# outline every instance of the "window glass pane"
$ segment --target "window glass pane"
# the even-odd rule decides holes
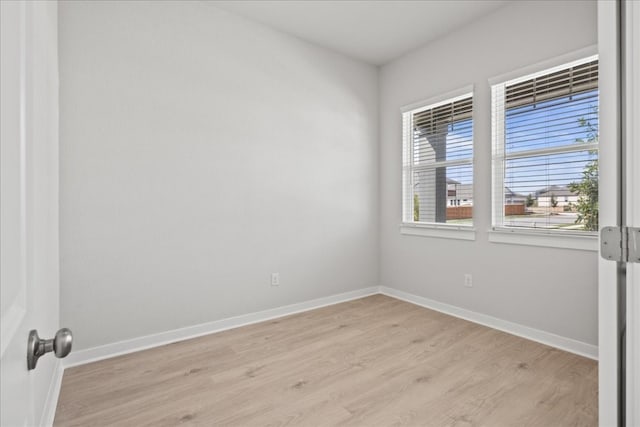
[[[472,120],[463,120],[465,121],[456,122],[450,125],[449,126],[447,137],[446,148],[447,153],[446,156],[447,160],[471,159],[473,153],[472,138]]]
[[[580,213],[578,207],[588,199],[578,190],[586,183],[591,182],[593,194],[597,200],[597,154],[593,151],[580,151],[576,152],[545,155],[507,160],[505,170],[504,225],[516,227],[547,228],[555,228],[567,230],[585,230],[585,223],[576,221]]]
[[[419,171],[414,171],[413,182],[413,204],[414,208],[413,219],[416,222],[444,223],[462,225],[472,225],[473,187],[473,166],[469,165],[427,168]]]
[[[505,171],[505,183],[511,190],[525,194],[537,194],[542,190],[552,186],[566,187],[571,184],[581,180],[583,172],[589,164],[597,159],[597,155],[593,152],[585,151],[573,152],[521,158],[507,160]]]
[[[430,164],[439,161],[467,159],[471,159],[473,151],[472,142],[472,122],[470,119],[459,122],[448,124],[444,126],[436,131],[428,130],[417,126],[414,130],[413,139],[414,161],[414,165]]]
[[[569,145],[573,145],[577,142],[589,140],[590,128],[585,125],[585,120],[597,129],[598,119],[598,94],[597,89],[576,95],[508,109],[505,115],[505,150],[507,155],[524,151]]]

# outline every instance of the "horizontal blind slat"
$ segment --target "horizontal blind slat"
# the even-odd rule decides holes
[[[512,108],[523,105],[540,102],[556,98],[588,91],[592,90],[598,87],[598,60],[587,63],[578,65],[553,73],[514,84],[506,86],[505,93],[505,102],[506,108]]]

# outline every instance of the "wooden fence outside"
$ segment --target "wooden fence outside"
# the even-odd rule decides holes
[[[447,220],[463,219],[472,218],[472,206],[457,206],[453,207],[447,207],[447,212],[446,216]],[[525,215],[525,204],[510,204],[505,206],[505,216],[516,215]]]

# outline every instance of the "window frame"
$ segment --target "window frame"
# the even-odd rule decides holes
[[[488,79],[491,97],[491,145],[492,149],[491,162],[491,227],[489,231],[489,242],[499,243],[560,248],[593,251],[598,251],[598,232],[580,231],[569,232],[565,230],[517,227],[506,226],[498,223],[498,219],[503,217],[504,190],[498,192],[498,188],[504,188],[504,169],[506,158],[504,151],[504,137],[505,109],[496,112],[494,106],[494,98],[497,85],[503,85],[502,90],[508,85],[560,71],[575,65],[598,59],[597,46],[591,46],[558,57]],[[513,155],[517,157],[528,156],[533,154],[552,154],[556,152],[584,151],[598,147],[598,143],[581,145],[581,147],[540,149],[535,152]],[[502,184],[496,181],[500,179]]]
[[[466,240],[475,240],[474,215],[472,217],[472,224],[467,225],[461,224],[450,224],[434,222],[420,222],[408,221],[408,212],[413,213],[413,197],[406,198],[406,191],[408,187],[407,179],[407,165],[413,164],[413,143],[412,120],[406,120],[407,114],[411,117],[417,113],[471,97],[472,102],[471,119],[472,139],[471,143],[472,153],[470,159],[461,160],[457,159],[448,161],[436,162],[441,167],[468,165],[472,166],[472,173],[475,177],[475,98],[474,85],[468,85],[452,91],[404,106],[400,110],[401,114],[402,136],[402,187],[401,192],[402,198],[400,234],[407,235]],[[475,182],[474,176],[471,182]],[[475,185],[474,188],[474,199],[475,197]]]

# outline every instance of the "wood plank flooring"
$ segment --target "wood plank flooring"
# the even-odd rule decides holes
[[[54,426],[132,426],[219,425],[232,426],[317,425],[537,426],[597,426],[597,362],[588,359],[382,295],[361,299],[69,369],[65,373]]]

